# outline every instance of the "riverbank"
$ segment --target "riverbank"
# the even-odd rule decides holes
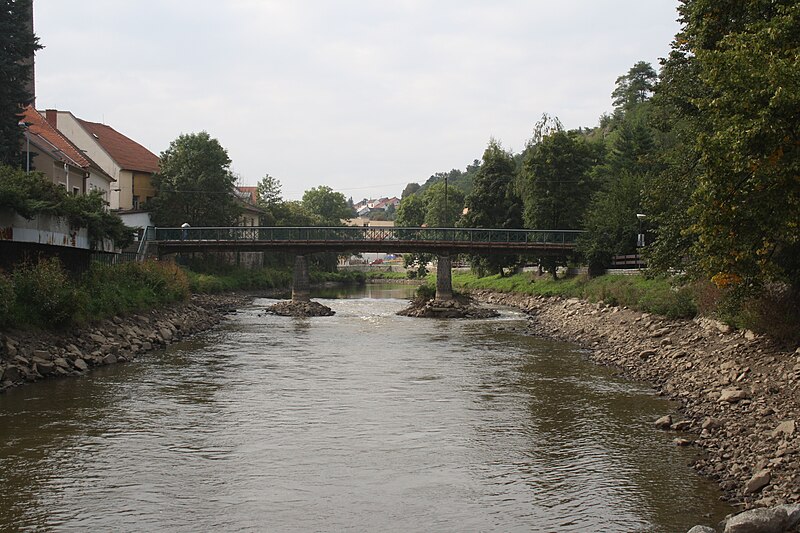
[[[194,295],[187,301],[136,314],[115,317],[97,322],[85,327],[59,331],[29,330],[13,330],[0,332],[0,392],[15,386],[52,377],[81,375],[96,367],[133,360],[139,355],[207,330],[222,321],[225,316],[250,300],[252,295],[234,293],[221,295]]]
[[[679,415],[659,420],[659,424],[675,433],[676,444],[696,446],[703,454],[693,464],[694,468],[718,483],[728,501],[747,508],[800,502],[800,348],[793,352],[784,350],[767,339],[749,332],[733,331],[727,326],[705,319],[670,319],[621,307],[573,299],[500,293],[484,290],[473,290],[471,296],[486,303],[516,307],[530,315],[529,329],[533,334],[574,342],[588,349],[587,356],[597,363],[617,368],[625,377],[652,383],[658,392],[680,403]]]

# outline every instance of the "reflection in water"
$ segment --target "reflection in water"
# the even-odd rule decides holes
[[[263,315],[271,300],[259,300],[214,332],[85,377],[36,384],[0,395],[0,529],[152,531],[336,531],[340,530],[527,531],[680,531],[696,523],[714,523],[729,510],[718,503],[715,490],[685,467],[693,452],[671,445],[671,435],[653,430],[651,422],[671,407],[641,386],[621,381],[586,361],[570,345],[525,337],[511,330],[524,319],[511,311],[487,321],[435,321],[395,316],[415,287],[379,288],[368,297],[324,301],[337,312],[336,316],[309,320]]]

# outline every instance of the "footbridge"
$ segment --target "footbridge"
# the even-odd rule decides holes
[[[570,230],[485,229],[471,228],[336,227],[196,227],[174,228],[147,227],[140,248],[140,256],[151,246],[156,246],[158,256],[180,253],[204,252],[267,251],[287,253],[296,255],[293,292],[293,300],[307,300],[309,291],[307,255],[320,252],[345,253],[370,252],[401,253],[432,253],[438,255],[437,278],[437,299],[448,299],[452,296],[450,268],[452,255],[462,254],[545,255],[560,254],[574,249],[580,231]]]

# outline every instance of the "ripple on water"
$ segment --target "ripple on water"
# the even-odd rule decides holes
[[[519,335],[525,316],[508,312],[486,321],[429,321],[394,316],[404,299],[323,300],[337,315],[311,321],[262,314],[271,301],[259,299],[209,334],[79,380],[81,386],[33,388],[0,398],[0,421],[12,437],[4,440],[0,470],[0,528],[11,523],[21,529],[112,530],[336,531],[340,530],[537,531],[678,531],[727,512],[716,501],[717,494],[686,467],[691,452],[671,446],[670,436],[655,431],[649,422],[670,407],[644,387],[621,381],[589,363],[571,346]]]

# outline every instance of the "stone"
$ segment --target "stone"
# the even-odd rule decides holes
[[[654,424],[657,429],[669,429],[672,424],[672,419],[671,415],[665,415],[656,420]]]
[[[32,354],[34,358],[38,358],[44,360],[48,360],[52,357],[51,356],[50,352],[43,350],[34,350]]]
[[[744,335],[745,339],[749,341],[755,340],[757,336],[754,332],[750,330],[745,330]]]
[[[708,526],[701,525],[697,525],[693,527],[686,533],[716,533],[715,529]]]
[[[767,468],[756,472],[745,485],[745,494],[753,494],[768,486],[771,480],[771,472]]]
[[[796,431],[796,424],[794,420],[788,420],[780,423],[772,432],[772,436],[776,436],[783,435],[789,437],[793,436]]]
[[[106,356],[102,358],[102,363],[107,365],[109,364],[113,364],[117,362],[117,358],[116,355],[112,354],[107,354]]]
[[[76,369],[83,372],[89,369],[88,365],[83,359],[79,358],[78,358],[73,361],[73,363]]]
[[[9,366],[4,370],[3,377],[3,381],[7,381],[16,382],[22,380],[23,376],[18,366]]]
[[[787,513],[785,509],[777,508],[759,508],[746,511],[732,517],[725,523],[724,533],[784,533],[786,523],[788,519]]]
[[[684,438],[677,438],[673,440],[673,443],[677,446],[682,447],[689,446],[693,443],[691,440]]]
[[[748,398],[749,397],[748,393],[740,389],[723,389],[719,398],[717,402],[724,403],[734,403]]]
[[[686,431],[690,429],[692,424],[692,420],[683,420],[672,424],[671,429],[675,430],[676,431]]]
[[[639,353],[640,360],[641,359],[645,360],[656,355],[658,351],[654,350],[650,349],[651,350],[644,350]]]
[[[161,337],[164,341],[168,341],[172,340],[173,336],[173,334],[171,330],[167,328],[160,328],[159,333]]]
[[[37,360],[34,366],[36,371],[43,376],[51,374],[55,371],[55,364],[49,361]]]
[[[776,507],[786,511],[787,515],[787,521],[785,525],[786,529],[791,531],[800,526],[800,504],[783,504]]]
[[[108,341],[107,340],[104,336],[95,334],[90,334],[89,337],[91,341],[97,344],[104,344]]]

